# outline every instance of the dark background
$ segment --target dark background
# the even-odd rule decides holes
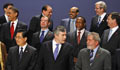
[[[37,15],[41,13],[41,10],[42,6],[46,5],[47,4],[51,5],[53,9],[53,13],[52,17],[54,24],[54,28],[58,25],[60,24],[61,20],[61,19],[69,17],[69,15],[68,14],[71,7],[74,6],[78,7],[80,12],[79,11],[79,16],[84,16],[86,18],[87,24],[87,29],[89,29],[90,24],[92,16],[95,16],[94,6],[96,4],[94,3],[100,0],[0,0],[0,16],[4,14],[3,10],[3,6],[5,3],[10,2],[14,4],[16,8],[18,8],[20,13],[19,18],[20,20],[24,22],[28,25],[29,25],[30,20],[32,17],[33,16]],[[120,0],[102,0],[106,2],[107,6],[107,13],[114,12],[112,11],[120,12]]]

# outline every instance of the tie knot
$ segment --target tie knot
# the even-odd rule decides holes
[[[21,50],[23,50],[23,47],[21,47]]]
[[[95,52],[93,51],[95,50],[90,50],[91,53]]]
[[[11,24],[14,25],[14,22]]]
[[[100,22],[101,18],[101,16],[98,17],[98,22]]]
[[[59,47],[59,44],[56,44],[56,47]]]
[[[45,31],[42,31],[43,34]]]

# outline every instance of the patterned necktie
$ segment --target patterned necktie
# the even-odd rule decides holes
[[[42,31],[42,33],[40,37],[40,43],[43,41],[44,37],[44,32],[46,31]]]
[[[23,48],[21,47],[19,55],[20,55],[19,60],[23,59],[22,58],[23,52]]]
[[[59,44],[56,44],[56,47],[54,53],[54,58],[56,61],[57,56],[58,56]]]
[[[13,22],[10,28],[11,38],[12,39],[13,39],[14,31],[14,24]]]
[[[93,52],[95,51],[91,50],[90,51],[90,64],[91,66],[94,59],[93,56]]]
[[[101,22],[101,16],[99,16],[98,19],[98,28]]]
[[[81,34],[80,30],[78,33],[77,40],[78,44],[80,44],[80,32]]]

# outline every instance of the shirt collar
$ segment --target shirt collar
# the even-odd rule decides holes
[[[8,16],[5,14],[4,15],[5,17],[7,22],[9,22]]]
[[[28,44],[27,43],[23,46],[20,46],[19,47],[19,52],[21,49],[21,47],[23,48],[23,52],[24,52]]]
[[[119,27],[117,26],[113,28],[111,28],[112,31],[116,31]]]

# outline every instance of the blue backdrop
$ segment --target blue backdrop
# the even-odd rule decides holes
[[[90,24],[92,16],[96,15],[95,14],[94,7],[95,2],[100,1],[98,0],[1,0],[0,3],[0,16],[3,15],[4,11],[3,13],[3,7],[4,3],[9,2],[13,3],[15,6],[16,7],[18,8],[20,12],[19,19],[29,25],[30,20],[32,17],[33,16],[37,15],[41,13],[41,10],[42,6],[46,5],[47,4],[51,5],[53,9],[53,13],[52,18],[54,22],[54,28],[58,25],[60,24],[61,19],[69,17],[68,12],[69,14],[69,10],[72,6],[76,6],[78,7],[80,11],[79,15],[82,16],[84,16],[86,18],[87,22],[87,29],[89,29]],[[120,0],[103,0],[106,2],[107,6],[107,13],[114,12],[112,11],[120,12]]]

